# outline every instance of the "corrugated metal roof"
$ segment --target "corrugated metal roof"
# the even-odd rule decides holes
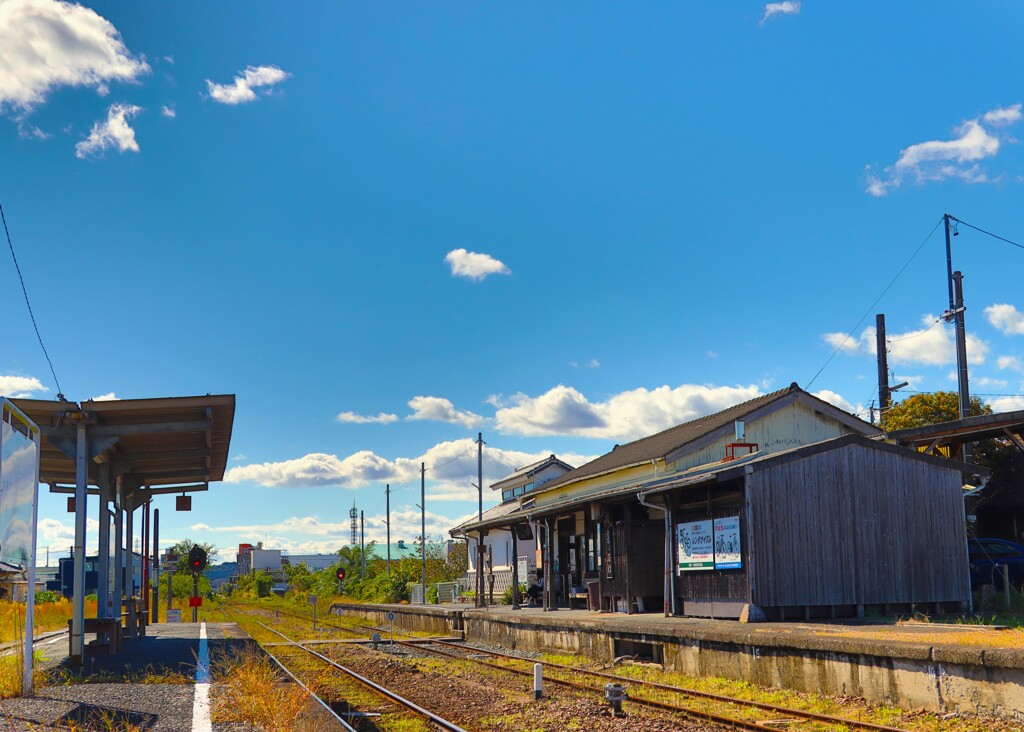
[[[42,434],[40,481],[49,484],[75,484],[75,463],[65,450],[73,452],[78,422],[85,420],[92,445],[90,452],[93,456],[89,463],[89,482],[95,485],[99,479],[101,464],[111,463],[125,469],[126,483],[132,488],[202,483],[222,480],[226,467],[233,425],[235,406],[235,395],[206,396],[100,401],[89,401],[80,403],[19,399],[10,400],[40,427]]]

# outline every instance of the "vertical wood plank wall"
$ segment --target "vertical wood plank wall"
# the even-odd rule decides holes
[[[966,528],[960,476],[957,471],[857,445],[852,445],[758,471],[746,478],[752,518],[751,546],[756,555],[757,570],[751,590],[752,601],[764,607],[967,601],[969,593],[966,565]]]

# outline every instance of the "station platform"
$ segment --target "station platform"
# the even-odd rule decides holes
[[[233,623],[161,623],[148,625],[146,637],[123,639],[120,654],[105,656],[88,656],[81,667],[71,666],[66,633],[37,643],[37,669],[44,673],[46,683],[37,687],[32,695],[0,701],[0,728],[20,731],[76,728],[93,729],[143,729],[158,732],[177,732],[218,729],[209,720],[210,661],[252,642],[248,635]],[[206,721],[201,718],[205,699]]]
[[[463,634],[464,639],[516,649],[580,655],[608,665],[625,656],[661,664],[667,668],[696,676],[719,676],[769,686],[837,696],[862,697],[868,701],[939,712],[987,713],[1024,720],[1024,630],[1008,630],[968,624],[879,620],[743,623],[737,621],[665,616],[660,613],[625,614],[563,609],[546,612],[543,608],[494,605],[482,608],[458,604],[418,606],[336,604],[330,610],[336,614],[356,613],[386,627],[388,612],[394,613],[395,627],[414,631]]]

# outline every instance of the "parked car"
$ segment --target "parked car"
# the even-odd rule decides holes
[[[972,591],[985,584],[993,584],[1001,591],[1003,587],[1003,564],[1008,567],[1011,586],[1020,589],[1024,586],[1024,546],[1005,540],[990,538],[980,538],[968,540],[971,587]]]

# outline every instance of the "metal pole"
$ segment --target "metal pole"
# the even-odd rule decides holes
[[[126,500],[125,527],[126,567],[124,594],[126,599],[131,599],[135,596],[134,573],[134,512],[136,507],[133,500]]]
[[[949,301],[949,307],[951,311],[954,307],[953,273],[951,259],[951,242],[950,233],[951,229],[950,224],[951,216],[947,213],[943,215],[945,231],[945,239],[947,270],[947,278]]]
[[[76,445],[75,541],[74,548],[73,579],[73,611],[71,637],[71,660],[73,665],[82,665],[84,650],[84,610],[85,548],[88,468],[87,435],[84,414],[79,414],[80,420],[77,426]]]
[[[390,488],[389,484],[386,484],[386,514],[387,518],[386,523],[387,559],[387,567],[389,580],[391,577],[391,550],[390,527]]]
[[[105,464],[101,466],[98,523],[98,559],[97,618],[106,618],[111,616],[110,608],[111,602],[109,589],[110,567],[109,555],[110,535],[110,516],[108,507],[109,495],[109,465]]]
[[[425,529],[425,462],[421,462],[421,548],[422,604],[426,604],[426,543],[427,539]]]
[[[153,528],[152,551],[153,565],[155,580],[153,584],[152,595],[152,615],[151,620],[154,624],[159,622],[159,589],[160,573],[159,550],[159,508],[153,510]]]
[[[115,533],[114,550],[114,582],[112,615],[120,621],[124,588],[123,575],[124,558],[123,545],[124,534],[123,529],[124,514],[123,509],[123,485],[122,480],[119,476],[115,481],[114,500],[114,527]]]
[[[141,554],[142,563],[141,572],[141,597],[142,611],[148,615],[149,603],[149,545],[151,509],[151,500],[147,499],[143,506],[143,518]]]
[[[478,520],[482,521],[482,448],[484,443],[482,439],[482,432],[478,434],[478,487]]]
[[[192,597],[196,599],[199,595],[198,584],[199,576],[199,572],[193,571],[193,588]],[[192,622],[194,623],[198,622],[198,607],[193,604],[192,609]]]
[[[365,569],[366,565],[365,554],[365,528],[364,511],[360,510],[360,545],[361,567],[361,579],[365,579]]]

